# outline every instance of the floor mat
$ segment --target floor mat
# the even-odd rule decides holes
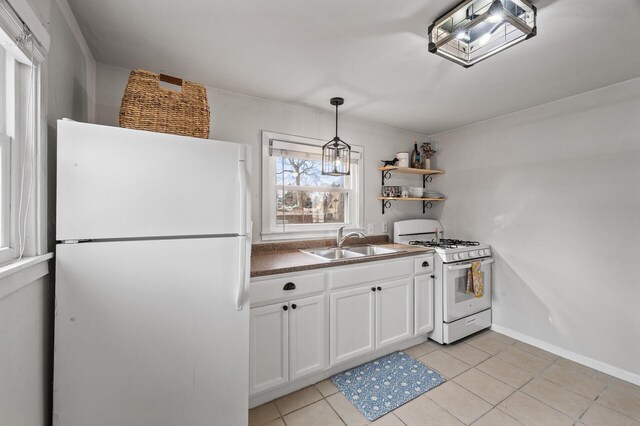
[[[336,386],[368,420],[373,421],[411,400],[446,381],[442,375],[403,352],[396,352],[338,374],[330,378]]]

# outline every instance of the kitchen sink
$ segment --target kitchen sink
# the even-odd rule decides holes
[[[354,258],[367,257],[382,255],[400,252],[403,252],[403,250],[394,249],[372,245],[367,245],[365,246],[359,246],[343,248],[327,248],[315,249],[301,250],[302,252],[327,260],[331,261]]]
[[[304,250],[300,250],[306,253],[328,260],[336,260],[352,258],[361,257],[365,255],[355,252],[350,251],[345,249],[335,248],[323,248],[325,249]]]
[[[378,246],[372,245],[367,245],[365,246],[349,247],[345,249],[355,253],[359,253],[365,256],[372,256],[388,254],[400,252],[404,250],[393,249],[385,247]]]

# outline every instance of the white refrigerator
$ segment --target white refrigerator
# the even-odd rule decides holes
[[[249,318],[247,299],[251,240],[250,201],[250,148],[246,145],[60,120],[58,124],[55,341],[54,354],[54,426],[161,426],[246,425],[248,408]]]

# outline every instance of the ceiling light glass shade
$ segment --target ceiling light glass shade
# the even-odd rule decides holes
[[[350,155],[351,147],[346,143],[337,137],[323,146],[322,153],[322,174],[335,176],[346,175],[350,175]]]
[[[339,97],[335,97],[330,100],[331,105],[334,105],[336,109],[335,137],[323,146],[322,151],[322,174],[335,176],[346,175],[350,175],[351,146],[339,138],[338,133],[338,107],[344,103],[344,99]]]
[[[535,7],[526,0],[465,0],[435,21],[429,28],[429,51],[464,66],[469,67],[499,52],[536,35],[536,25],[537,11]]]

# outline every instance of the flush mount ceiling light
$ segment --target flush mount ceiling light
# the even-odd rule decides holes
[[[350,168],[351,146],[339,138],[338,133],[338,106],[344,104],[344,99],[339,97],[335,97],[330,100],[331,105],[334,105],[336,109],[336,133],[334,138],[323,146],[322,151],[322,174],[335,176],[346,175],[350,175]]]
[[[535,7],[526,0],[465,0],[435,21],[429,28],[429,51],[459,64],[465,67],[469,67],[518,43],[536,35],[536,23],[537,11]]]

